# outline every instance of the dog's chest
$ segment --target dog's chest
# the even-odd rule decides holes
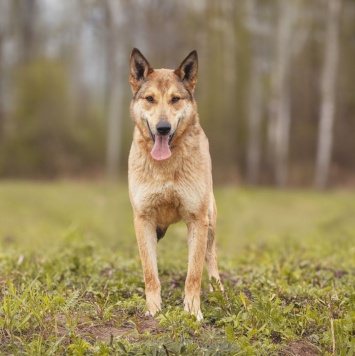
[[[142,214],[147,215],[155,216],[158,218],[163,218],[172,222],[176,221],[184,217],[185,214],[194,214],[199,210],[205,194],[205,188],[196,182],[183,179],[175,179],[166,177],[163,179],[157,175],[154,179],[145,180],[131,187],[131,198],[135,206]]]

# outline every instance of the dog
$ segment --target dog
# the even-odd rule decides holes
[[[218,268],[215,241],[215,229],[217,212],[212,187],[211,161],[208,140],[200,125],[196,102],[193,95],[197,81],[198,61],[197,51],[192,51],[176,70],[162,69],[153,69],[147,60],[138,49],[134,48],[130,58],[130,83],[133,94],[130,106],[130,115],[135,125],[129,157],[128,179],[130,200],[133,208],[135,232],[144,275],[147,315],[154,316],[161,308],[161,287],[158,275],[156,246],[158,241],[164,236],[170,224],[183,220],[188,227],[188,244],[189,250],[187,275],[185,286],[184,309],[197,317],[198,322],[203,319],[200,306],[201,279],[205,259],[209,279],[215,279],[222,290]]]

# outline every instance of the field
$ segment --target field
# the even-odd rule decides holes
[[[132,222],[132,215],[126,185],[86,182],[32,183],[2,181],[0,188],[0,354],[9,355],[227,355],[355,355],[355,192],[347,191],[330,192],[253,190],[230,187],[215,188],[219,215],[217,232],[219,263],[225,290],[224,295],[216,287],[214,292],[208,293],[208,280],[204,274],[202,302],[203,322],[199,322],[182,311],[183,289],[187,266],[186,228],[182,223],[171,227],[158,246],[159,262],[164,308],[156,318],[145,318],[144,313],[144,286]]]

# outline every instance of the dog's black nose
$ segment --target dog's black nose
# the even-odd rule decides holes
[[[157,124],[156,128],[159,133],[159,134],[164,135],[168,135],[171,130],[171,125],[170,123],[165,121],[162,121]]]

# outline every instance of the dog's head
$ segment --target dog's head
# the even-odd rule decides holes
[[[133,99],[131,105],[131,115],[133,120],[137,125],[145,139],[151,141],[152,145],[151,156],[157,160],[163,160],[171,157],[171,145],[178,132],[185,126],[184,119],[192,117],[195,107],[195,102],[193,96],[194,89],[197,81],[198,60],[196,50],[190,53],[176,70],[160,69],[154,70],[146,59],[138,49],[133,49],[130,61],[130,82],[133,94]]]

